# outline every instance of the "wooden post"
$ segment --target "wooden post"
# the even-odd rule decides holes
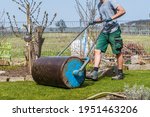
[[[27,10],[26,8],[27,12],[27,22],[28,32],[31,37],[32,37],[31,23],[30,14],[30,6],[31,5],[27,4]],[[29,60],[28,62],[29,70],[30,75],[32,71],[32,63],[31,52],[31,48],[32,44],[31,46],[31,41],[26,43],[28,43],[28,54]]]

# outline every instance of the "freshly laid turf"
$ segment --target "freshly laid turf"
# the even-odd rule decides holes
[[[86,98],[98,93],[103,92],[121,92],[124,90],[124,86],[127,85],[132,86],[136,84],[137,85],[143,85],[150,88],[150,71],[125,71],[125,79],[123,80],[115,81],[110,79],[112,78],[108,77],[102,78],[100,80],[96,82],[89,80],[85,80],[84,85],[83,83],[82,87],[74,89],[67,89],[54,87],[37,85],[35,82],[14,82],[8,83],[10,82],[0,83],[0,99],[3,100],[79,100],[86,99]]]

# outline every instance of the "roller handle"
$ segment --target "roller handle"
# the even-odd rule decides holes
[[[87,58],[83,58],[84,62],[84,63],[79,70],[74,70],[73,73],[74,76],[78,76],[81,77],[82,75],[82,73],[88,63],[89,63],[90,59],[89,57],[85,57]]]

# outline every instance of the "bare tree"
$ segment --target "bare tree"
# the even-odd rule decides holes
[[[5,11],[4,9],[1,13],[0,11],[0,30],[1,36],[2,38],[0,39],[4,39],[5,37],[5,30],[4,32],[5,28],[5,21],[4,14],[5,16]]]
[[[61,32],[62,34],[63,32],[67,26],[66,25],[65,21],[61,19],[60,21],[57,21],[55,25],[56,25]]]
[[[18,8],[26,17],[26,24],[23,24],[26,30],[26,36],[25,34],[24,39],[27,43],[25,54],[26,61],[29,66],[29,70],[31,74],[31,72],[32,64],[34,60],[35,60],[41,56],[41,52],[42,46],[44,42],[44,38],[42,36],[44,31],[46,27],[51,25],[54,20],[56,16],[56,13],[55,13],[53,18],[49,24],[48,23],[48,13],[46,11],[44,12],[42,22],[38,22],[41,10],[41,6],[42,2],[36,2],[33,0],[11,0],[19,6]],[[21,33],[18,26],[15,16],[13,14],[13,18],[14,26],[13,24],[10,17],[9,13],[7,11],[7,15],[11,26],[11,28],[13,32],[17,37],[21,37]]]
[[[86,26],[89,21],[93,21],[95,19],[96,13],[96,5],[97,1],[96,3],[97,0],[86,0],[86,6],[84,6],[78,1],[80,0],[75,0],[76,4],[76,7],[75,7],[80,17],[80,22],[81,20],[84,24]]]
[[[94,20],[96,15],[96,10],[97,10],[96,8],[97,0],[85,0],[86,4],[85,2],[85,5],[81,4],[79,0],[75,0],[76,4],[76,7],[75,7],[78,14],[80,18],[80,25],[83,24],[85,28],[87,26],[89,22]],[[83,40],[85,40],[85,42],[86,42],[88,46],[88,50],[90,50],[91,41],[94,41],[95,39],[95,33],[93,33],[94,26],[91,26],[90,28],[86,30],[84,35]],[[85,55],[86,56],[85,52],[86,54],[86,52],[83,51],[81,55]],[[84,48],[86,47],[82,47],[80,48]],[[85,43],[84,45],[86,45]]]

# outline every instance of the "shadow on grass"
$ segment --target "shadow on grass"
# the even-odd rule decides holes
[[[84,83],[82,84],[80,88],[85,88],[85,87],[94,85],[94,81],[93,81],[90,79],[85,79]]]
[[[93,81],[90,79],[85,79],[85,82],[84,80],[83,85],[82,83],[80,87],[76,87],[79,88],[83,88],[94,85],[95,83],[95,81]],[[54,86],[50,85],[44,85],[36,83],[35,84],[35,85],[44,87],[48,87],[56,89],[75,89],[73,88],[67,88],[59,86],[55,86],[54,84]]]

